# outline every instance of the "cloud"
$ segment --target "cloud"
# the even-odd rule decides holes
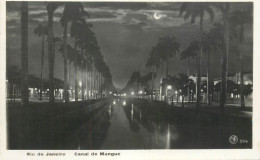
[[[135,71],[146,72],[144,64],[152,48],[157,42],[158,38],[167,35],[176,37],[180,45],[182,50],[193,40],[199,38],[199,24],[198,20],[193,24],[179,16],[179,8],[181,3],[172,2],[166,3],[150,3],[142,2],[138,3],[132,2],[83,2],[84,8],[90,14],[90,18],[85,19],[93,24],[93,30],[96,34],[105,61],[110,68],[115,84],[120,88],[126,84],[132,72]],[[41,39],[32,33],[34,28],[40,23],[47,24],[47,19],[46,4],[43,2],[29,2],[29,32],[30,72],[38,76],[39,68],[35,67],[40,61],[40,55]],[[7,30],[7,64],[20,64],[20,35],[20,2],[7,2],[7,14],[6,18]],[[249,30],[245,31],[245,62],[250,65],[245,66],[245,71],[252,70],[252,47],[253,41],[252,25]],[[63,34],[63,29],[59,23],[63,10],[62,6],[55,11],[53,24],[55,36],[59,36]],[[170,67],[171,69],[171,74],[180,72],[185,70],[184,62],[179,62],[178,57],[174,57],[171,61]],[[55,65],[55,76],[63,80],[62,58],[60,57]],[[237,66],[237,52],[232,49],[230,64],[231,71],[233,72]],[[215,54],[212,60],[215,67],[214,74],[218,76],[220,71],[219,63],[220,65],[219,54]],[[209,20],[209,16],[205,13],[204,30],[208,30],[212,25]],[[219,11],[215,10],[215,22],[222,22],[222,16]],[[191,72],[195,72],[195,61],[191,61]],[[156,13],[162,15],[160,19],[156,20],[153,15]],[[47,70],[47,58],[45,68]],[[242,3],[236,6],[243,6]],[[57,51],[57,56],[61,55]],[[70,44],[70,38],[68,38]]]

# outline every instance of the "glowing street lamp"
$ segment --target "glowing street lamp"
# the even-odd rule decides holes
[[[131,95],[134,95],[134,92],[131,92]]]
[[[79,82],[79,86],[81,87],[82,86],[82,82],[80,80]]]
[[[168,90],[171,90],[172,88],[171,84],[170,86],[169,84],[167,87]]]

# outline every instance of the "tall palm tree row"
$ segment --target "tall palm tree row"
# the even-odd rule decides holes
[[[48,15],[48,52],[49,70],[49,101],[52,105],[54,102],[54,85],[53,81],[54,75],[54,51],[55,53],[54,45],[55,41],[54,43],[53,25],[53,18],[55,10],[57,9],[60,4],[59,2],[48,2],[46,6],[47,11]]]
[[[197,57],[198,61],[197,70],[197,97],[196,108],[198,111],[201,101],[201,63],[202,63],[201,59],[203,50],[202,49],[202,45],[203,29],[203,25],[205,13],[209,13],[208,14],[212,22],[214,18],[214,13],[212,9],[209,4],[210,3],[205,2],[201,3],[191,2],[189,3],[183,3],[180,8],[180,15],[184,14],[184,19],[190,18],[190,22],[193,23],[194,23],[197,17],[199,17],[199,23],[200,29],[199,27],[200,35],[200,43],[199,47],[200,52],[199,52]]]
[[[68,23],[73,21],[73,22],[78,20],[82,18],[83,16],[88,15],[87,12],[84,11],[83,5],[79,2],[66,2],[64,7],[63,14],[60,20],[62,27],[64,27],[63,37],[64,49],[64,94],[65,102],[67,105],[69,101],[68,88],[68,84],[67,61],[67,33]],[[78,93],[76,91],[75,98]],[[77,85],[76,84],[75,89],[77,89]],[[75,62],[74,62],[75,64],[77,63]],[[77,75],[76,72],[75,74]]]
[[[29,102],[28,83],[28,2],[22,2],[21,5],[21,67],[22,71],[21,86],[21,102],[23,106],[26,106]]]
[[[231,13],[230,20],[232,24],[230,25],[235,28],[237,35],[237,46],[239,51],[240,67],[240,93],[241,105],[241,109],[245,109],[244,94],[244,87],[243,64],[244,66],[243,61],[244,57],[243,52],[245,52],[244,48],[243,50],[244,43],[244,39],[245,25],[248,24],[252,23],[252,12],[249,11],[252,9],[248,8],[250,9],[244,10],[234,11]]]
[[[157,73],[157,69],[159,68],[161,64],[160,59],[158,56],[157,51],[156,53],[157,49],[158,48],[154,47],[153,48],[151,52],[149,57],[146,62],[146,68],[147,66],[150,70],[152,74],[152,81],[151,94],[152,92],[151,98],[153,101],[154,85],[155,74]]]
[[[228,66],[228,62],[227,64],[229,53],[229,21],[230,3],[228,2],[224,2],[226,3],[216,3],[215,6],[222,12],[223,18],[223,39],[223,44],[221,58],[221,65],[222,69],[221,76],[221,87],[220,106],[220,111],[222,114],[224,110],[224,106],[226,102],[226,96],[227,84]]]
[[[42,100],[42,96],[43,84],[43,74],[44,58],[44,50],[45,44],[44,46],[45,39],[45,35],[48,35],[48,27],[46,26],[44,26],[40,24],[34,29],[33,33],[34,31],[34,35],[35,34],[42,37],[42,48],[41,53],[42,51],[41,56],[41,69],[40,74],[41,84],[40,95],[39,100]]]
[[[166,72],[165,76],[167,77],[168,76],[169,64],[169,58],[173,57],[173,55],[175,55],[179,52],[179,48],[180,46],[178,42],[177,41],[176,37],[166,36],[164,37],[159,38],[157,45],[157,51],[159,52],[155,52],[158,54],[162,61],[162,63],[166,61]]]
[[[172,36],[166,36],[164,37],[160,37],[158,40],[157,44],[153,48],[150,54],[150,57],[148,58],[146,66],[148,67],[152,67],[153,69],[161,67],[161,82],[159,83],[162,83],[163,75],[163,65],[165,61],[166,63],[166,67],[165,74],[166,78],[168,76],[169,66],[169,58],[173,57],[173,55],[176,55],[179,51],[180,44],[178,43],[176,37]],[[160,85],[160,94],[159,98],[162,99],[162,88]],[[153,82],[154,75],[155,74],[152,74],[152,80]],[[151,72],[154,73],[153,71]],[[153,88],[152,89],[153,91]]]
[[[189,46],[183,50],[180,54],[180,60],[182,60],[186,59],[187,61],[187,75],[189,78],[190,74],[189,68],[190,62],[190,58],[193,58],[197,56],[199,51],[199,42],[195,40],[191,42],[190,42]],[[190,89],[188,84],[187,90],[188,98],[188,102],[190,102]]]

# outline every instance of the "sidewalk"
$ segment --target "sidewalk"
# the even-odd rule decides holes
[[[227,115],[242,117],[247,118],[252,118],[252,106],[247,106],[246,105],[245,110],[241,110],[241,108],[239,104],[226,104],[224,108],[224,114]],[[217,113],[217,115],[220,111],[220,108],[218,103],[212,103],[212,104],[208,106],[207,104],[203,103],[201,103],[199,110],[206,112],[213,113]],[[184,108],[187,109],[196,110],[196,102],[190,103],[189,105],[186,101],[186,103],[184,103]],[[181,102],[172,104],[176,107],[182,108],[181,107]],[[171,102],[168,102],[169,105],[171,105]]]

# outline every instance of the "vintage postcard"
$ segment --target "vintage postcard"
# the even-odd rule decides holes
[[[260,141],[259,80],[259,57],[257,53],[259,33],[257,29],[259,25],[258,3],[253,1],[62,1],[3,1],[1,5],[1,73],[1,146],[0,159],[6,160],[23,159],[140,159],[260,159]]]

